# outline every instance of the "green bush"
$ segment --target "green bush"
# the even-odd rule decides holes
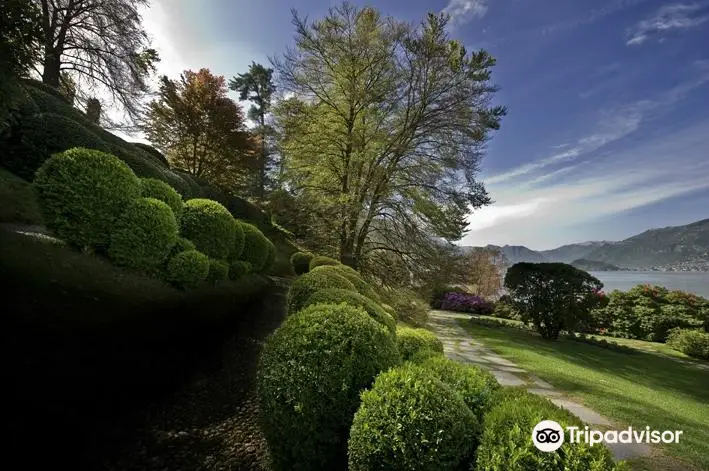
[[[128,206],[126,210],[117,220],[114,226],[108,251],[108,255],[116,264],[147,272],[153,272],[166,261],[178,237],[178,226],[171,208],[162,201],[152,198],[137,198]]]
[[[350,471],[391,470],[463,470],[472,459],[479,439],[480,429],[479,421],[458,394],[425,369],[410,363],[379,375],[371,389],[362,393],[362,402],[354,417],[348,444],[349,467]]]
[[[132,143],[132,145],[145,152],[151,155],[155,159],[161,163],[166,167],[169,167],[169,164],[164,154],[152,146],[151,145],[137,142]]]
[[[534,446],[531,433],[536,424],[543,420],[553,420],[560,424],[564,429],[568,426],[577,426],[584,430],[584,424],[567,410],[557,407],[547,399],[522,390],[505,388],[493,398],[495,404],[485,416],[480,444],[477,451],[476,470],[499,471],[553,470],[580,471],[600,471],[625,469],[623,464],[615,464],[609,450],[603,445],[597,444],[592,447],[584,443],[569,443],[569,439],[555,452],[542,452]]]
[[[276,247],[271,241],[267,239],[268,241],[268,249],[267,256],[261,271],[265,273],[270,271],[273,267],[276,259]]]
[[[344,467],[347,435],[355,412],[359,404],[359,393],[371,384],[377,374],[398,363],[398,355],[392,338],[383,326],[372,319],[361,309],[343,304],[337,305],[318,304],[304,309],[298,315],[289,317],[266,341],[258,369],[258,394],[262,417],[262,430],[267,440],[275,470],[293,470],[340,469]]]
[[[394,335],[396,331],[396,322],[392,317],[373,301],[359,293],[346,289],[330,288],[317,291],[307,300],[303,307],[321,303],[332,304],[346,303],[352,306],[359,307],[363,309],[375,320],[383,325]]]
[[[440,380],[459,394],[467,405],[480,420],[493,403],[493,399],[500,386],[495,377],[489,372],[484,370],[477,366],[467,365],[453,361],[442,356],[436,355],[427,358],[419,364],[424,368],[432,373]]]
[[[673,348],[692,357],[704,359],[709,359],[709,333],[696,330],[681,329],[677,328],[671,330],[667,338],[667,344]]]
[[[237,229],[233,218],[227,209],[217,202],[207,199],[190,199],[184,205],[181,226],[181,232],[183,236],[189,239],[196,245],[197,249],[209,257],[217,259],[226,259],[234,248]]]
[[[505,295],[496,302],[494,306],[494,310],[492,316],[503,319],[519,319],[520,317],[519,313],[512,304],[512,300],[509,296]]]
[[[176,242],[171,251],[169,258],[171,258],[179,253],[191,250],[196,250],[196,246],[189,240],[183,237],[178,236]]]
[[[177,286],[184,289],[196,287],[207,279],[210,268],[210,264],[208,256],[196,250],[189,250],[176,254],[169,262],[167,268],[167,280]]]
[[[289,290],[288,297],[288,314],[291,315],[296,313],[301,310],[308,300],[314,293],[323,289],[334,288],[339,288],[356,292],[354,286],[345,278],[339,275],[321,271],[319,272],[309,272],[302,275],[293,281]]]
[[[262,272],[269,256],[269,241],[263,233],[255,226],[251,224],[242,222],[242,226],[244,234],[244,247],[240,259],[251,263],[253,272]]]
[[[429,306],[413,291],[409,289],[398,289],[391,291],[388,295],[388,302],[396,312],[398,320],[417,327],[422,327],[426,325],[428,321]]]
[[[396,310],[390,305],[382,302],[381,307],[388,313],[397,321],[398,317]]]
[[[251,272],[252,268],[250,262],[243,261],[239,260],[234,260],[230,262],[229,271],[229,275],[230,279],[235,280]]]
[[[328,265],[340,265],[341,262],[333,258],[325,256],[314,256],[311,260],[309,264],[309,271],[319,266]]]
[[[443,354],[443,345],[440,339],[436,335],[429,331],[421,328],[414,328],[398,326],[396,332],[398,349],[403,360],[411,360],[415,355],[424,353],[434,355]]]
[[[132,201],[140,196],[140,184],[138,179],[125,163],[111,155],[99,151],[77,148],[56,155],[46,161],[38,171],[35,180],[39,203],[43,218],[47,226],[58,236],[74,246],[82,247],[107,248],[116,221]]]
[[[296,252],[292,254],[290,261],[294,271],[298,275],[306,273],[310,270],[309,266],[310,262],[314,256],[311,252]]]
[[[315,268],[321,269],[325,268],[337,270],[340,274],[349,280],[355,287],[359,293],[377,302],[381,301],[380,297],[374,290],[361,276],[356,270],[349,266],[342,264],[336,265],[323,265]]]
[[[148,197],[157,199],[167,204],[173,211],[176,221],[180,221],[182,212],[183,204],[182,198],[178,192],[164,181],[152,178],[141,178],[141,193],[143,197]]]
[[[222,260],[210,259],[209,262],[209,270],[207,280],[208,281],[215,284],[219,282],[224,281],[229,279],[229,271],[230,267],[228,263]]]
[[[235,228],[234,244],[228,256],[228,260],[232,261],[236,260],[240,260],[241,255],[242,255],[245,243],[245,237],[244,230],[242,222],[236,219],[233,219]]]

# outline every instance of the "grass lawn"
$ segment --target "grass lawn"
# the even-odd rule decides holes
[[[701,469],[709,469],[709,368],[693,363],[679,362],[663,353],[640,349],[627,353],[569,340],[547,341],[532,332],[511,328],[482,326],[460,319],[461,325],[475,338],[496,352],[575,398],[614,421],[622,428],[629,425],[643,429],[648,425],[655,430],[683,430],[684,434],[678,444],[664,445],[663,451],[668,455],[688,461]],[[672,469],[668,465],[646,459],[634,464],[637,469]],[[673,469],[692,469],[687,466]]]

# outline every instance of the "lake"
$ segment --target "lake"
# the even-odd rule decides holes
[[[648,284],[662,286],[671,290],[680,290],[696,294],[704,297],[709,298],[709,272],[644,272],[640,271],[636,272],[611,271],[609,272],[589,272],[594,276],[604,283],[604,291],[609,292],[615,289],[626,291],[639,284]]]

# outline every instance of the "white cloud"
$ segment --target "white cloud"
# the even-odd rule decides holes
[[[460,25],[468,22],[475,18],[480,18],[486,15],[488,9],[487,0],[449,0],[448,5],[441,11],[451,16],[451,25]]]
[[[663,40],[662,36],[669,31],[683,30],[697,26],[709,20],[707,13],[706,4],[695,3],[691,4],[675,3],[676,4],[664,5],[651,16],[641,21],[628,30],[628,38],[625,45],[640,45],[652,37],[658,36]]]

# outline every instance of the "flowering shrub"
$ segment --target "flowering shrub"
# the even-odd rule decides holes
[[[489,315],[493,313],[494,309],[494,305],[490,302],[478,296],[465,293],[455,292],[449,292],[444,295],[441,304],[441,309],[451,311],[462,312],[474,314]]]

